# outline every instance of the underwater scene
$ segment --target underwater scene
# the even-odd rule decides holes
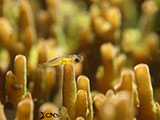
[[[160,120],[160,29],[160,0],[0,0],[0,120]]]

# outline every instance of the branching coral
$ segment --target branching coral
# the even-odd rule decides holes
[[[28,1],[24,0],[23,0],[19,2],[20,17],[20,26],[21,30],[25,30],[27,27],[32,26],[34,25],[34,21],[32,12],[31,7]]]
[[[7,51],[3,49],[3,50],[0,51],[0,77],[1,75],[0,80],[0,100],[3,104],[5,101],[5,80],[6,72],[8,71],[9,63],[10,60],[8,59],[10,59],[9,56],[8,52]]]
[[[101,92],[105,93],[108,89],[113,88],[112,83],[117,76],[118,78],[120,74],[125,62],[126,58],[126,56],[122,54],[120,54],[117,58],[116,53],[117,55],[117,50],[112,44],[108,43],[102,45],[100,50],[101,50],[102,61],[103,63],[103,68],[102,66],[100,67],[99,68],[97,72],[96,79],[97,77],[97,83],[98,87]]]
[[[148,119],[153,120],[158,120],[159,118],[159,104],[156,103],[158,102],[154,102],[153,95],[153,93],[150,79],[149,70],[146,64],[140,64],[135,67],[135,76],[137,84],[137,90],[134,86],[135,86],[134,79],[134,73],[131,71],[126,70],[123,72],[122,73],[121,81],[115,88],[117,92],[117,93],[115,96],[112,90],[108,90],[106,96],[105,96],[101,94],[97,94],[93,99],[94,103],[93,101],[94,109],[96,110],[95,115],[95,117],[99,116],[101,118],[98,118],[103,120],[122,119],[133,119],[134,117],[134,109],[137,109],[137,119],[140,120]],[[127,113],[125,114],[119,114],[121,110],[123,113]],[[138,96],[137,95],[135,92],[138,90]],[[128,107],[125,108],[124,106],[127,106],[128,103]],[[137,98],[138,97],[139,101],[138,103]],[[117,106],[121,106],[121,105],[124,107],[119,107]],[[114,99],[117,101],[116,103],[114,100]],[[124,102],[119,102],[122,100]],[[126,109],[129,107],[131,109]],[[117,109],[119,111],[116,113]],[[122,110],[121,108],[122,108],[124,109]],[[115,117],[119,116],[118,117],[118,118]],[[105,106],[106,104],[106,108]]]
[[[43,26],[39,26],[39,27],[41,31],[42,36],[43,34],[48,36],[57,37],[56,28],[56,24],[58,21],[58,17],[59,17],[58,15],[59,1],[55,0],[45,0],[45,5],[47,9],[45,10],[41,10],[38,15],[38,23],[39,21],[42,25]]]
[[[96,111],[95,114],[95,118],[105,120],[114,120],[121,119],[119,120],[128,119],[133,119],[134,117],[134,104],[132,103],[136,103],[133,101],[135,100],[133,94],[133,80],[134,78],[133,73],[134,72],[125,70],[122,74],[120,81],[115,87],[117,93],[115,94],[114,95],[113,90],[108,90],[105,97],[103,94],[97,94],[93,99],[94,110]],[[129,107],[130,107],[130,109],[126,109]],[[123,113],[120,112],[123,111]],[[124,112],[125,111],[127,112]]]
[[[132,95],[133,89],[133,85],[134,77],[134,73],[130,70],[126,70],[122,71],[121,79],[120,83],[116,86],[115,87],[116,91],[121,91],[125,90],[131,93]]]
[[[133,60],[136,64],[141,62],[150,63],[157,54],[158,53],[159,37],[154,31],[152,31],[153,24],[155,20],[157,12],[157,7],[154,1],[152,0],[146,0],[142,5],[142,12],[143,12],[141,16],[139,21],[139,25],[136,29],[128,28],[123,31],[122,36],[122,47],[125,52],[130,54],[132,56]],[[142,46],[144,47],[141,47]]]
[[[77,82],[77,86],[78,88],[76,89],[81,90],[85,90],[87,92],[87,96],[88,102],[87,100],[88,105],[88,109],[89,113],[88,112],[87,118],[88,120],[92,120],[93,118],[93,112],[92,101],[90,88],[90,84],[89,79],[85,76],[79,76]]]
[[[91,10],[91,23],[93,30],[98,38],[99,38],[105,41],[117,42],[117,41],[119,38],[119,28],[121,25],[121,14],[119,8],[115,6],[113,6],[107,1],[103,0],[103,1],[99,3],[100,8],[99,10],[97,5],[93,5],[92,9]]]
[[[33,114],[34,104],[30,93],[27,93],[24,99],[18,103],[17,111],[16,116],[16,120],[22,120],[20,119],[29,120],[33,120]]]
[[[36,39],[36,33],[34,23],[34,19],[31,7],[28,1],[24,0],[20,1],[19,2],[19,25],[20,29],[19,32],[20,36],[20,40],[24,43],[25,49],[26,50],[25,53],[27,53],[28,56],[29,52],[29,51],[33,43]]]
[[[146,119],[155,120],[155,119],[158,120],[159,118],[159,108],[160,110],[159,106],[156,106],[153,98],[153,92],[152,88],[153,89],[151,85],[151,80],[149,70],[147,65],[144,64],[140,64],[135,67],[135,73],[137,85],[138,93],[139,98],[140,102],[139,112],[137,118],[138,120],[142,120]],[[158,116],[157,117],[157,113],[158,115]]]
[[[75,70],[73,64],[66,64],[64,67],[64,73],[63,88],[63,105],[67,108],[69,116],[70,116],[71,120],[74,120],[75,118],[75,109],[76,95],[76,91],[77,87],[76,89],[75,74]]]
[[[101,108],[99,112],[99,119],[104,120],[118,120],[133,119],[134,116],[133,111],[134,113],[133,109],[133,105],[131,103],[130,94],[127,92],[126,91],[120,92],[115,95],[114,95],[113,91],[108,91],[106,95],[106,98],[105,98],[103,103],[101,104]]]
[[[56,83],[55,79],[55,75],[56,75],[55,69],[51,69],[53,68],[49,69],[48,69],[45,76],[45,89],[46,99],[50,99],[48,98],[50,97],[52,92],[54,92],[52,90],[55,86],[55,81]]]
[[[23,47],[25,46],[21,45],[23,44],[17,41],[17,37],[15,33],[14,34],[13,29],[11,25],[7,19],[2,17],[1,19],[0,17],[0,27],[2,28],[0,32],[0,35],[1,47],[6,48],[7,48],[11,56],[13,56],[18,53],[22,53],[24,48]]]
[[[6,118],[4,112],[4,107],[0,102],[0,120],[6,120]]]
[[[87,77],[83,76],[79,76],[78,79],[77,83],[77,87],[76,88],[75,75],[74,65],[72,64],[66,64],[64,67],[64,73],[63,90],[63,105],[67,108],[68,112],[69,117],[70,115],[71,120],[73,119],[73,120],[77,117],[83,117],[85,119],[91,120],[93,119],[93,115],[92,102],[90,90],[89,79]],[[69,96],[68,92],[71,93]],[[78,90],[77,92],[77,88],[78,86]]]
[[[28,56],[29,52],[30,49],[32,45],[36,38],[36,34],[34,24],[34,20],[32,14],[31,7],[30,9],[30,4],[25,0],[18,2],[7,0],[8,1],[5,1],[3,6],[5,6],[3,9],[3,17],[1,17],[0,24],[3,29],[4,30],[0,32],[1,34],[0,36],[2,44],[1,46],[4,48],[8,49],[12,60],[14,59],[15,55],[20,53],[25,55]],[[14,7],[12,11],[11,9],[11,13],[7,12],[12,8],[12,4],[14,4],[15,8]],[[16,24],[18,23],[18,20],[20,24]]]
[[[101,91],[104,93],[113,86],[111,86],[111,81],[112,83],[114,76],[114,72],[113,74],[114,70],[114,58],[116,55],[116,49],[110,44],[104,44],[103,46],[102,44],[101,50],[102,56],[104,67],[103,69],[104,73],[103,75],[97,75],[98,79],[97,77],[97,82],[99,86],[100,90],[101,88],[100,92]],[[102,76],[102,78],[99,78],[99,76],[101,77]]]
[[[160,120],[160,108],[159,104],[160,100],[159,89],[160,82],[158,81],[159,77],[159,68],[160,64],[159,59],[159,20],[160,16],[159,11],[158,0],[139,0],[91,0],[83,1],[64,0],[60,1],[56,0],[22,0],[18,1],[14,0],[0,0],[0,90],[0,120],[12,119],[21,120],[53,119],[62,120]],[[57,57],[70,55],[79,54],[84,57],[84,61],[79,63],[71,62],[61,65],[49,67],[40,67],[40,65]]]
[[[84,118],[86,118],[87,114],[88,103],[87,99],[87,95],[86,91],[82,90],[78,90],[76,104],[76,117],[80,117],[80,116]]]
[[[6,100],[10,102],[15,105],[14,106],[16,109],[17,107],[18,102],[20,102],[26,93],[26,87],[27,83],[26,78],[26,60],[25,56],[21,55],[17,55],[15,59],[14,66],[14,72],[10,71],[7,72],[6,79],[6,89],[7,99],[9,100]]]

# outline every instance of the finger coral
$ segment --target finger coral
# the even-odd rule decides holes
[[[81,117],[86,118],[87,114],[88,103],[87,99],[87,95],[86,91],[82,90],[79,90],[77,94],[76,107],[76,117],[78,117],[83,116]]]
[[[10,71],[7,72],[6,79],[6,89],[7,99],[9,100],[6,100],[10,102],[15,105],[14,106],[16,109],[17,107],[17,105],[22,99],[26,93],[26,87],[27,83],[26,78],[26,60],[25,56],[21,55],[17,55],[19,56],[16,56],[14,64],[14,72]]]
[[[6,118],[4,112],[4,107],[0,102],[0,120],[6,120]]]
[[[132,119],[134,118],[134,114],[133,105],[131,103],[130,94],[127,92],[126,91],[120,92],[115,95],[114,94],[112,91],[108,91],[106,95],[106,100],[105,98],[103,103],[102,101],[100,112],[99,110],[99,119],[104,120],[114,120],[114,119],[116,120],[121,119],[119,120]]]
[[[160,119],[155,115],[160,113],[158,109],[160,108],[156,108],[159,106],[156,106],[153,98],[153,92],[152,88],[153,89],[151,85],[151,80],[149,70],[147,65],[143,64],[140,64],[135,67],[135,73],[137,85],[138,93],[140,102],[139,111],[137,118],[138,119],[143,120],[147,118],[151,120],[158,119]]]
[[[160,120],[160,74],[160,48],[159,44],[160,32],[160,4],[159,0],[59,0],[0,0],[0,120],[66,120]],[[52,66],[44,66],[53,63]],[[78,56],[72,58],[67,56]],[[83,60],[78,57],[82,56]]]
[[[87,118],[88,120],[92,120],[93,118],[93,112],[92,101],[90,87],[90,83],[89,79],[85,76],[79,76],[77,82],[77,89],[80,90],[85,90],[87,93],[87,101],[88,107],[87,107],[89,112],[87,116]]]
[[[18,103],[17,113],[16,116],[16,120],[21,120],[22,119],[29,120],[33,120],[33,114],[34,104],[30,93],[27,93],[24,99]]]
[[[78,79],[77,84],[76,86],[75,77],[75,66],[72,64],[66,64],[64,67],[64,74],[63,96],[63,105],[67,108],[68,112],[68,116],[69,115],[71,119],[74,119],[78,117],[83,117],[85,119],[92,120],[93,118],[92,97],[91,99],[90,87],[89,80],[86,76],[79,76]],[[73,93],[70,96],[70,98],[66,92],[68,92]],[[75,110],[70,113],[70,109]],[[70,77],[67,76],[70,75]],[[68,87],[69,86],[71,87]],[[69,103],[66,103],[67,102]]]
[[[100,51],[101,49],[101,51],[103,66],[100,66],[97,72],[96,79],[97,77],[97,82],[99,90],[100,91],[103,93],[104,93],[109,89],[113,88],[112,84],[115,78],[120,76],[118,75],[120,74],[125,62],[125,55],[120,54],[117,58],[117,50],[113,45],[109,43],[104,43],[106,44],[102,44]]]
[[[127,53],[130,53],[135,63],[136,64],[142,62],[148,63],[148,65],[157,54],[159,40],[159,36],[153,31],[152,30],[154,20],[155,22],[155,17],[157,13],[157,7],[154,1],[150,0],[146,0],[142,5],[142,16],[140,17],[139,24],[136,29],[129,28],[125,29],[123,33],[122,34],[122,46],[123,50]],[[140,47],[143,46],[145,47]]]

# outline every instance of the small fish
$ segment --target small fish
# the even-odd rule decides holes
[[[40,64],[39,63],[39,67],[44,67],[42,68],[48,67],[57,66],[58,65],[62,65],[68,63],[78,63],[83,61],[83,56],[77,55],[67,55],[69,56],[64,56],[55,58],[47,62]]]

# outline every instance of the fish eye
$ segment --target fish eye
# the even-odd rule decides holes
[[[82,57],[79,55],[76,56],[80,59]]]
[[[76,58],[75,57],[75,62],[78,63],[80,62],[80,59]]]

